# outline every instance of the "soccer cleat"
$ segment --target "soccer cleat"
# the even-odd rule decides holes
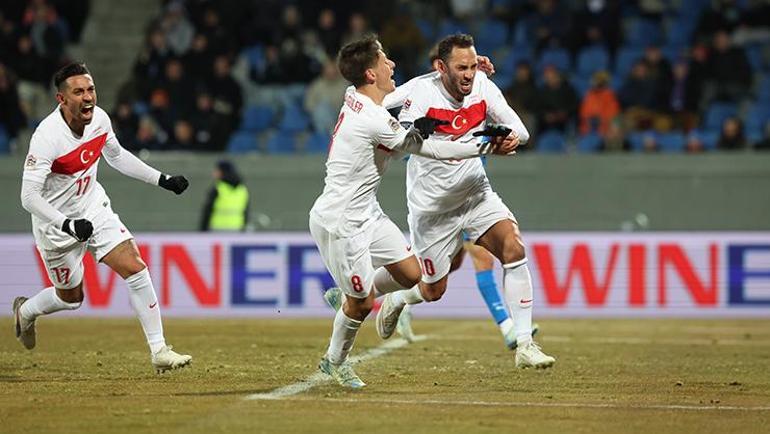
[[[28,297],[19,296],[14,299],[12,306],[14,318],[16,338],[20,341],[25,348],[30,350],[34,348],[36,344],[36,339],[35,320],[29,321],[24,320],[21,314],[20,309],[23,303],[27,301]]]
[[[326,302],[335,312],[340,309],[343,303],[344,299],[344,295],[339,287],[333,287],[328,289],[323,295],[323,297]]]
[[[411,309],[410,305],[405,305],[398,319],[396,329],[400,336],[402,336],[406,341],[410,343],[414,342],[415,338],[412,328],[411,324],[412,318]]]
[[[512,328],[505,336],[504,334],[504,340],[507,347],[511,350],[515,350],[517,347],[517,341],[515,332]],[[536,323],[532,323],[532,329],[531,336],[533,337],[537,334],[539,330],[539,325]]]
[[[334,379],[342,386],[354,389],[359,389],[365,387],[366,385],[358,376],[353,369],[351,364],[347,361],[338,365],[334,364],[324,355],[319,364],[319,369],[324,373],[331,376]]]
[[[545,369],[550,367],[554,364],[556,359],[543,353],[537,343],[533,340],[529,340],[529,342],[516,349],[515,364],[517,368],[527,368],[532,367],[540,369],[541,368]]]
[[[192,359],[191,355],[183,355],[172,351],[173,346],[165,346],[152,355],[152,364],[158,374],[160,374],[166,371],[181,368],[190,364]]]
[[[400,315],[404,307],[404,305],[397,306],[392,300],[393,293],[389,293],[385,297],[377,314],[376,321],[376,327],[378,335],[383,339],[387,339],[391,337],[397,326]]]

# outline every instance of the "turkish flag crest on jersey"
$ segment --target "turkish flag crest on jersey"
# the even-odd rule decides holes
[[[100,158],[102,150],[107,138],[107,132],[82,144],[72,151],[56,159],[52,164],[51,171],[58,174],[70,175],[87,169],[96,162]]]
[[[485,120],[487,107],[485,100],[458,110],[453,110],[437,108],[430,108],[427,113],[427,116],[436,119],[447,121],[449,124],[437,126],[435,131],[456,136],[460,136],[478,125]]]

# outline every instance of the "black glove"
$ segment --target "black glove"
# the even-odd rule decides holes
[[[415,120],[413,124],[414,128],[418,131],[423,139],[427,139],[430,135],[434,133],[437,126],[443,125],[447,125],[450,123],[448,121],[427,117],[422,117]]]
[[[87,241],[93,233],[93,226],[91,222],[85,219],[76,219],[78,220],[65,219],[61,229],[66,233],[77,239],[78,241],[83,242]]]
[[[509,128],[504,126],[498,125],[488,125],[485,129],[473,133],[473,137],[478,137],[482,136],[487,137],[506,137],[513,131]]]
[[[158,183],[159,186],[165,189],[173,192],[178,195],[185,191],[189,185],[188,181],[185,177],[180,175],[172,176],[161,174]]]

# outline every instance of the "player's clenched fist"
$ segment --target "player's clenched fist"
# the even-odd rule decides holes
[[[62,226],[62,230],[66,233],[77,239],[78,241],[83,242],[87,241],[91,236],[93,232],[93,226],[91,222],[85,219],[78,219],[74,220],[70,219],[66,219]]]
[[[180,175],[172,176],[161,174],[158,183],[159,186],[165,189],[173,192],[178,195],[185,191],[189,185],[188,181],[185,177]]]
[[[508,155],[514,153],[520,142],[518,135],[514,133],[512,133],[504,137],[491,137],[492,144],[496,147],[493,148],[493,153],[500,155]]]

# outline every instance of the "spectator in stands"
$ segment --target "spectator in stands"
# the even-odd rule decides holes
[[[191,123],[185,119],[179,119],[174,123],[173,136],[169,148],[177,150],[195,151],[199,152],[208,150],[202,148],[196,139],[195,131]]]
[[[703,152],[705,148],[702,140],[696,133],[692,133],[687,136],[686,140],[685,149],[686,152],[691,154]]]
[[[606,152],[623,151],[627,151],[631,149],[630,143],[626,137],[622,122],[618,119],[617,119],[610,122],[607,133],[603,138],[602,145],[602,150]]]
[[[215,58],[214,65],[214,73],[213,77],[208,84],[213,101],[214,111],[223,118],[226,124],[224,128],[225,133],[228,139],[231,132],[235,130],[240,123],[243,100],[242,92],[240,86],[231,74],[231,66],[230,59],[225,55],[220,55]],[[220,145],[224,146],[226,140]]]
[[[642,61],[646,66],[649,77],[654,81],[655,87],[654,104],[654,109],[658,111],[663,111],[666,105],[667,95],[669,94],[672,80],[672,70],[670,62],[664,57],[661,48],[652,44],[651,46],[646,47]]]
[[[155,28],[148,33],[146,42],[140,51],[134,66],[133,73],[138,86],[139,86],[138,92],[141,94],[148,94],[154,86],[160,83],[164,74],[166,63],[171,57],[171,52],[168,47],[165,35],[162,30]]]
[[[361,39],[365,35],[370,32],[370,30],[368,22],[363,14],[359,12],[354,12],[349,19],[348,31],[344,35],[342,43],[343,45],[355,40]]]
[[[119,102],[116,106],[111,116],[114,132],[121,144],[127,149],[132,150],[136,149],[136,138],[139,122],[139,118],[133,110],[131,105],[127,102]]]
[[[713,38],[712,51],[709,58],[708,67],[709,93],[712,98],[721,101],[739,102],[746,97],[751,86],[752,71],[742,48],[732,46],[729,35],[724,31],[718,31]]]
[[[323,8],[318,17],[316,32],[319,42],[323,48],[325,53],[329,59],[335,59],[338,51],[340,47],[342,35],[340,30],[337,27],[336,15],[332,9],[328,8]]]
[[[586,134],[592,131],[596,131],[603,136],[607,133],[610,124],[620,113],[620,106],[613,90],[609,87],[610,79],[610,75],[605,71],[597,71],[592,77],[592,84],[582,101],[580,108],[580,130],[581,134]]]
[[[399,67],[400,73],[407,77],[412,77],[420,74],[419,61],[422,57],[426,44],[421,32],[414,20],[404,9],[385,22],[379,33],[379,39],[382,43],[384,47],[387,47],[389,59],[393,60]]]
[[[536,11],[529,19],[529,28],[531,32],[531,40],[535,41],[535,48],[538,53],[547,47],[558,46],[564,46],[566,33],[569,28],[569,18],[558,5],[556,0],[541,0],[533,3],[535,3]]]
[[[561,74],[553,65],[547,65],[543,71],[543,85],[539,88],[538,95],[534,96],[538,102],[536,106],[537,114],[537,123],[540,131],[551,130],[555,129],[562,132],[566,132],[570,122],[574,120],[577,112],[578,104],[578,100],[577,95],[573,87],[567,81],[563,79]]]
[[[187,17],[183,2],[181,1],[173,1],[168,4],[165,15],[162,20],[160,25],[165,35],[168,46],[175,56],[183,56],[189,48],[192,42],[195,33],[195,29]]]
[[[16,138],[20,129],[26,124],[26,116],[22,110],[17,89],[17,80],[13,73],[4,64],[0,63],[0,127],[3,127],[10,138]]]
[[[521,118],[527,128],[531,131],[536,131],[536,117],[539,107],[539,100],[542,96],[536,85],[531,65],[527,62],[520,62],[516,67],[515,75],[513,80],[509,87],[505,90],[505,96],[508,103],[516,112]]]
[[[213,174],[215,184],[210,190],[204,204],[199,227],[201,231],[242,231],[246,229],[249,217],[249,193],[235,167],[230,161],[223,160],[218,162]]]
[[[709,7],[703,10],[697,24],[695,33],[698,40],[706,40],[712,35],[719,31],[733,32],[741,23],[742,16],[741,11],[735,0],[714,0],[710,2]]]
[[[696,127],[698,118],[697,114],[701,95],[701,88],[690,73],[688,64],[684,61],[680,61],[673,67],[673,76],[668,97],[668,102],[667,111],[673,116],[674,127],[689,131]]]
[[[160,131],[154,120],[149,116],[144,116],[139,121],[136,137],[134,145],[134,150],[140,150],[144,149],[151,150],[156,150],[161,149],[165,146],[165,142],[168,140],[168,136],[161,129]]]
[[[197,80],[205,80],[211,77],[213,72],[212,67],[214,56],[213,50],[210,46],[209,39],[207,35],[203,33],[197,33],[194,38],[190,49],[183,58],[185,69],[189,76]]]
[[[237,43],[234,32],[228,30],[222,25],[220,16],[214,7],[208,7],[203,11],[202,25],[200,26],[199,33],[205,36],[208,43],[209,50],[216,54],[230,54],[236,51],[237,47]]]
[[[174,120],[188,116],[193,106],[193,94],[190,90],[193,88],[194,82],[186,73],[182,61],[176,58],[172,58],[166,63],[164,79],[154,88],[154,91],[160,90],[164,92],[169,99],[169,103],[170,114]]]
[[[635,130],[644,130],[652,128],[656,117],[656,107],[657,103],[656,98],[656,81],[651,77],[646,62],[639,60],[633,67],[627,79],[619,91],[619,98],[624,111],[624,115],[626,122],[630,129]]]
[[[226,147],[231,129],[231,120],[228,115],[219,113],[214,109],[214,101],[207,89],[199,88],[196,94],[196,107],[190,120],[195,127],[195,139],[202,149],[209,151],[223,151]]]
[[[338,116],[339,108],[342,103],[345,90],[348,84],[341,76],[338,71],[336,64],[333,60],[328,60],[324,66],[322,75],[314,80],[309,86],[305,95],[304,104],[305,111],[310,114],[313,127],[316,132],[329,133],[333,128]]]
[[[598,1],[586,1],[584,7],[573,16],[570,41],[573,52],[577,53],[581,48],[592,45],[604,45],[613,56],[620,40],[620,29],[621,17],[620,2],[611,0],[607,1],[602,0]]]
[[[745,149],[747,146],[747,141],[744,133],[743,124],[738,118],[730,117],[723,122],[721,130],[721,134],[717,143],[717,148],[723,150],[736,150]]]
[[[642,151],[648,153],[659,152],[659,146],[656,137],[652,132],[648,132],[643,135],[642,140]]]

